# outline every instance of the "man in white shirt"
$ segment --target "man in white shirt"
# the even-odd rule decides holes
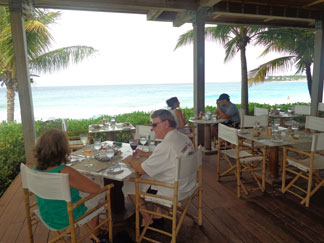
[[[152,121],[152,127],[155,133],[155,138],[164,139],[161,143],[157,145],[153,153],[138,150],[136,155],[148,157],[147,159],[141,163],[137,160],[135,156],[128,156],[124,161],[130,164],[142,178],[159,181],[167,183],[173,183],[175,178],[175,166],[176,158],[194,152],[194,148],[190,139],[185,135],[177,131],[175,121],[171,113],[167,110],[157,110],[151,115]],[[179,182],[179,199],[186,197],[186,193],[190,192],[195,185],[195,178],[188,178]],[[135,203],[135,187],[133,182],[125,182],[124,184],[123,191],[125,195],[129,195],[130,199]],[[152,189],[157,190],[157,194],[160,195],[172,197],[173,195],[173,191],[164,187],[152,186]],[[143,213],[142,227],[153,222],[148,222],[149,218],[148,214]],[[147,191],[148,187],[141,186],[140,191]],[[141,198],[142,208],[145,208],[144,202]]]

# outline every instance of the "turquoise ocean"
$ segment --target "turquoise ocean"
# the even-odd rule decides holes
[[[117,85],[95,86],[70,86],[32,87],[35,120],[46,120],[51,117],[60,118],[77,118],[75,119],[95,117],[104,114],[113,115],[138,111],[151,111],[157,109],[166,107],[165,100],[173,96],[177,96],[180,101],[180,107],[193,107],[193,84],[135,84],[133,85]],[[254,102],[272,104],[278,104],[298,102],[310,102],[306,81],[299,81],[275,82],[267,82],[249,87],[249,102]],[[229,82],[225,83],[205,83],[205,105],[215,105],[215,101],[221,93],[229,93],[232,103],[240,103],[241,86],[240,82]],[[6,92],[5,88],[0,88],[0,120],[6,120]],[[20,122],[20,112],[18,96],[16,94],[15,115],[15,120]]]

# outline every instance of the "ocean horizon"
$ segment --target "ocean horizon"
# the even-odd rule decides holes
[[[53,117],[58,118],[83,119],[105,115],[114,115],[139,111],[144,111],[149,112],[157,109],[166,108],[165,100],[176,95],[180,102],[180,107],[193,108],[193,84],[187,83],[179,84],[142,84],[120,85],[72,86],[32,86],[32,92],[35,120],[46,120]],[[301,81],[287,81],[283,82],[277,81],[266,82],[249,87],[249,102],[254,102],[264,104],[282,104],[298,102],[310,102],[306,80]],[[241,82],[224,82],[222,83],[205,83],[205,105],[210,105],[215,106],[216,100],[221,93],[228,93],[232,102],[239,105],[241,99]],[[0,121],[6,120],[6,88],[0,88]],[[16,93],[15,106],[15,120],[20,123],[20,107],[18,97]]]

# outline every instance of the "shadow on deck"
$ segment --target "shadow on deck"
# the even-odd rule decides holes
[[[236,198],[236,183],[234,177],[229,177],[225,179],[220,183],[216,181],[216,155],[209,155],[204,158],[203,169],[204,190],[203,197],[203,227],[199,228],[191,219],[186,218],[177,239],[178,242],[256,242],[324,242],[324,190],[320,190],[317,194],[312,197],[310,207],[308,209],[301,205],[296,198],[286,194],[284,195],[279,191],[279,187],[267,187],[266,193],[262,194],[257,192],[241,199]],[[27,242],[27,234],[25,220],[25,215],[23,194],[21,188],[21,182],[19,175],[0,200],[0,242],[6,243]],[[35,242],[46,242],[52,235],[40,223],[35,230]],[[114,231],[127,230],[134,239],[134,229],[129,227],[115,228]],[[168,238],[161,238],[161,242],[168,242]],[[190,209],[193,213],[195,205],[193,205]]]

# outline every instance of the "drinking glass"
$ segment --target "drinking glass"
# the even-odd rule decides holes
[[[94,138],[94,148],[97,152],[98,155],[99,151],[100,150],[102,145],[101,144],[101,139],[100,138],[96,138],[95,140]]]
[[[80,137],[80,139],[84,147],[88,142],[88,134],[81,134]]]
[[[298,125],[296,124],[292,124],[292,129],[294,135],[298,129]]]
[[[257,132],[260,128],[260,123],[256,121],[254,124],[254,128]]]
[[[115,129],[116,124],[115,117],[111,117],[110,127],[113,129]]]
[[[134,154],[138,144],[137,140],[133,139],[128,141],[130,142],[129,143],[133,152],[133,156]]]
[[[89,163],[89,159],[92,152],[92,150],[91,146],[84,148],[83,152],[84,152],[86,159],[87,163],[84,164],[85,167],[91,167],[94,165],[91,163]]]
[[[109,148],[106,152],[107,157],[108,157],[111,161],[114,155],[114,150],[111,148]],[[111,164],[110,170],[111,170],[113,171],[117,163],[112,161]]]
[[[140,138],[140,142],[142,145],[142,150],[144,150],[144,145],[146,144],[147,140],[146,136],[145,135],[141,135]]]
[[[110,149],[107,149],[106,153],[108,158],[111,160],[114,155],[114,150],[112,148],[108,148]]]

